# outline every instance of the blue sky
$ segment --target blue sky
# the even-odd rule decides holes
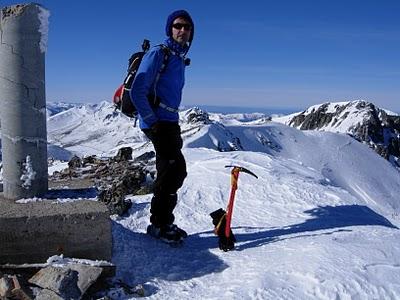
[[[93,102],[111,99],[115,89],[124,77],[129,54],[138,50],[144,37],[156,44],[165,39],[165,22],[168,14],[177,9],[187,9],[195,21],[195,36],[189,56],[193,63],[187,68],[183,104],[287,108],[304,108],[321,102],[365,99],[385,108],[400,112],[400,1],[315,0],[281,1],[176,1],[154,0],[140,1],[116,0],[112,1],[92,0],[36,0],[50,11],[49,43],[46,58],[46,88],[48,101]],[[15,1],[0,0],[0,7],[19,2]]]

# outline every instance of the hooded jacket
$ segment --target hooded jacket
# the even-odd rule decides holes
[[[161,68],[164,58],[164,51],[161,46],[154,46],[144,56],[138,70],[131,89],[131,98],[139,114],[140,128],[144,129],[149,128],[157,121],[162,121],[179,122],[179,117],[178,110],[181,102],[182,94],[182,90],[184,86],[185,80],[184,72],[185,68],[184,58],[178,53],[171,50],[165,70],[161,73],[156,86],[154,86],[155,80]],[[148,99],[148,95],[156,95],[161,103],[177,111],[173,111],[160,106],[152,108]]]
[[[170,49],[170,53],[166,67],[160,76],[156,85],[155,84],[156,78],[162,66],[164,59],[165,52],[160,45],[152,48],[144,55],[131,87],[130,96],[139,114],[139,122],[140,128],[145,129],[149,128],[155,123],[159,121],[179,122],[179,116],[178,111],[182,97],[182,91],[185,81],[185,63],[184,58],[189,49],[193,39],[194,31],[194,24],[188,12],[184,10],[179,10],[172,13],[168,16],[166,27],[166,34],[169,38],[165,41],[165,45]],[[172,22],[179,17],[183,17],[191,23],[192,29],[188,45],[182,46],[175,42],[172,37]],[[152,108],[148,99],[148,95],[156,95],[158,99],[163,105]]]

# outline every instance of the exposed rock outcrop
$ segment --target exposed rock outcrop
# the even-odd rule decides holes
[[[128,195],[146,194],[152,192],[152,179],[155,175],[155,171],[154,152],[148,152],[132,160],[132,148],[121,148],[116,156],[112,158],[103,159],[95,156],[80,158],[76,156],[71,159],[68,164],[68,168],[60,172],[56,172],[51,176],[50,180],[54,181],[78,179],[81,180],[90,180],[99,191],[98,200],[106,203],[111,213],[122,215],[131,207],[131,202],[124,199]]]
[[[314,106],[301,113],[295,115],[289,120],[288,125],[304,130],[319,130],[346,133],[350,135],[359,141],[367,144],[384,158],[389,160],[396,165],[400,167],[400,116],[377,107],[372,103],[361,100],[357,101],[336,103],[325,103],[321,105]]]
[[[209,118],[209,114],[198,107],[193,107],[195,108],[190,109],[186,112],[185,117],[187,121],[187,123],[192,124],[199,124],[197,123],[204,124],[210,124],[211,122]]]

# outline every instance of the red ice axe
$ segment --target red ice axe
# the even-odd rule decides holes
[[[247,169],[243,167],[233,165],[225,166],[226,168],[232,168],[231,173],[231,191],[227,209],[227,212],[221,208],[211,213],[210,216],[212,217],[214,226],[215,226],[214,232],[219,238],[219,248],[225,252],[233,249],[236,241],[231,229],[231,221],[232,217],[235,194],[238,187],[238,183],[239,173],[242,172],[246,173],[258,178],[254,173]]]

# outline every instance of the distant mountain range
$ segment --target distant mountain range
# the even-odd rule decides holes
[[[273,138],[267,131],[250,130],[244,135],[235,130],[236,126],[256,127],[264,125],[272,121],[277,122],[303,130],[312,130],[336,132],[347,134],[359,141],[368,145],[380,155],[398,167],[400,163],[400,115],[377,107],[373,104],[362,100],[348,102],[326,103],[313,106],[301,112],[281,117],[271,117],[262,113],[239,113],[233,114],[209,113],[197,107],[184,110],[180,112],[180,119],[185,147],[204,147],[222,151],[232,151],[241,150],[269,152],[278,148],[274,143]],[[114,109],[113,105],[107,102],[96,104],[78,104],[58,102],[47,104],[49,156],[58,159],[67,160],[75,154],[79,156],[92,155],[107,156],[114,155],[118,149],[124,146],[130,146],[139,154],[147,150],[151,145],[132,119],[126,117]]]
[[[326,103],[313,106],[302,112],[275,119],[287,125],[303,130],[314,130],[336,132],[348,134],[357,140],[368,145],[380,155],[397,166],[400,166],[400,116],[393,112],[380,108],[369,102],[363,100],[333,103]]]

